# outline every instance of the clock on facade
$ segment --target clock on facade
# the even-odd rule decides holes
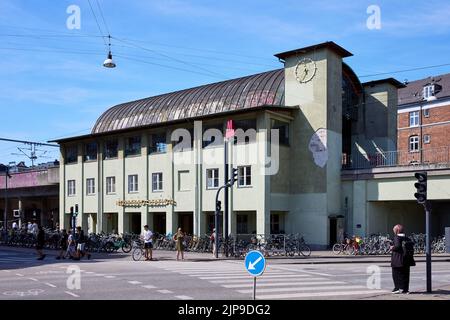
[[[312,80],[316,74],[317,68],[316,64],[312,59],[308,58],[303,58],[298,62],[296,67],[295,70],[295,76],[298,82],[301,83],[306,83]]]

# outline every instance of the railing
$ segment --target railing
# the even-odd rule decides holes
[[[400,166],[430,165],[433,164],[450,166],[450,147],[448,146],[436,148],[424,149],[412,152],[408,151],[392,151],[380,152],[369,154],[361,154],[361,153],[349,155],[343,153],[342,160],[342,169],[360,169],[381,167]]]

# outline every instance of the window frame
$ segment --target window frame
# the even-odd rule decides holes
[[[163,133],[154,133],[150,134],[150,142],[148,154],[158,154],[167,153],[167,144],[168,146],[167,140],[167,136],[166,132],[161,132]],[[158,137],[158,136],[162,138],[165,141],[163,142],[159,142],[155,144],[154,141],[154,137]],[[158,145],[164,145],[164,147],[163,149],[159,149]]]
[[[220,172],[219,168],[209,168],[207,169],[206,170],[206,189],[209,190],[214,190],[219,188],[220,180]],[[212,172],[217,172],[217,175],[211,174],[211,176],[210,178],[209,173],[214,173]],[[210,181],[212,181],[212,186],[210,186]],[[217,185],[215,185],[215,182],[217,182]]]
[[[95,195],[95,178],[87,178],[86,181],[86,194],[87,196],[91,196]]]
[[[435,86],[434,84],[430,84],[423,87],[423,98],[426,99],[430,98],[431,97],[435,96]]]
[[[423,109],[423,116],[427,118],[431,117],[430,116],[430,110],[428,107],[427,109]]]
[[[419,111],[412,111],[410,112],[409,113],[409,127],[418,127],[420,124],[420,115]]]
[[[161,172],[154,172],[156,173],[152,173],[152,192],[162,192],[163,190],[163,173]],[[156,181],[155,179],[156,176]],[[156,184],[156,189],[155,187]]]
[[[142,155],[142,138],[139,134],[139,136],[130,136],[125,138],[125,157],[137,157]],[[133,139],[139,140],[139,147],[137,150],[129,148],[135,143],[131,143],[130,145],[130,141]]]
[[[76,196],[76,180],[72,179],[71,180],[67,180],[67,195],[68,197],[72,197]],[[73,183],[73,186],[70,185]]]
[[[94,162],[98,160],[98,144],[96,141],[92,141],[84,144],[84,153],[83,158],[84,162]],[[88,147],[94,145],[95,145],[95,154],[94,158],[91,159],[90,157],[88,160]]]
[[[65,157],[64,162],[66,165],[73,164],[77,164],[78,162],[78,146],[76,145],[72,145],[70,146],[66,146],[64,152]],[[75,150],[75,160],[71,161],[68,160],[68,150],[69,150],[71,149]]]
[[[119,153],[119,143],[118,139],[112,139],[104,142],[104,146],[103,150],[104,152],[103,159],[106,160],[118,159]],[[110,150],[108,148],[108,145],[110,145],[114,143],[115,145],[115,156],[109,156],[109,152],[106,150]]]
[[[409,152],[419,152],[420,150],[420,140],[418,135],[413,135],[409,137]],[[414,146],[417,145],[417,150],[416,148],[412,148],[412,146]],[[415,141],[412,140],[414,139]]]
[[[116,177],[114,176],[109,176],[111,177],[106,177],[106,193],[107,195],[111,195],[116,194]]]
[[[247,188],[252,187],[252,173],[251,166],[238,166],[238,176],[237,178],[238,182],[237,184],[238,188]],[[248,182],[248,178],[250,182],[249,184]]]
[[[128,193],[131,194],[138,193],[139,191],[139,176],[136,174],[131,174],[133,175],[128,175]]]

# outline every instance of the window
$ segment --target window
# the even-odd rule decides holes
[[[96,142],[93,142],[85,144],[85,150],[84,161],[96,161],[97,159],[97,144]]]
[[[115,194],[116,192],[116,181],[115,177],[107,177],[106,180],[106,193],[109,194]]]
[[[141,138],[140,136],[136,136],[134,137],[130,137],[126,139],[126,145],[125,152],[125,156],[133,156],[140,155],[141,153]]]
[[[238,187],[244,187],[251,186],[251,166],[245,166],[241,167],[238,167]]]
[[[104,159],[111,159],[118,158],[118,140],[108,140],[110,141],[106,141],[104,147]]]
[[[76,194],[76,185],[75,180],[68,180],[68,196],[75,196]]]
[[[233,122],[233,126],[235,130],[234,144],[243,143],[247,144],[251,142],[255,142],[256,140],[256,119],[251,119],[247,120],[238,120]]]
[[[189,171],[187,170],[183,170],[185,171],[178,171],[178,191],[188,191],[190,190]],[[161,188],[162,190],[162,185]]]
[[[206,180],[207,178],[206,184],[206,188],[209,189],[214,189],[219,187],[219,169],[207,169],[206,172]]]
[[[153,173],[152,176],[152,190],[153,192],[162,191],[163,189],[163,174],[161,173]]]
[[[434,96],[435,90],[434,85],[428,85],[423,88],[423,98],[426,99],[427,99]]]
[[[95,179],[91,178],[90,178],[86,180],[86,189],[87,195],[94,195],[95,193]]]
[[[419,151],[419,137],[417,136],[411,136],[409,139],[409,150],[410,152],[414,152]]]
[[[289,124],[286,122],[281,121],[273,119],[271,121],[271,129],[278,129],[279,131],[279,144],[289,146]]]
[[[423,116],[428,118],[430,115],[430,109],[424,109],[423,112]]]
[[[425,144],[429,144],[431,141],[431,136],[429,134],[425,134],[427,135],[424,135],[423,139],[423,143]]]
[[[280,222],[280,215],[278,214],[271,214],[270,218],[271,222],[271,234],[277,234],[281,233]]]
[[[128,193],[137,193],[138,191],[138,175],[129,175],[128,178]]]
[[[410,125],[410,127],[418,126],[419,124],[419,111],[414,111],[409,113]]]
[[[157,134],[152,134],[151,137],[151,141],[149,151],[149,153],[163,153],[167,152],[166,133],[159,133]]]
[[[78,147],[76,146],[69,146],[71,147],[66,147],[65,154],[65,162],[66,164],[77,163],[78,159]]]

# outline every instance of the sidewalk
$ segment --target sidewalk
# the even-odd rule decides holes
[[[445,286],[432,288],[432,293],[428,293],[425,291],[416,292],[412,292],[409,294],[393,294],[391,293],[383,294],[366,298],[363,300],[405,300],[409,301],[432,300],[439,300],[450,301],[450,284]]]
[[[338,256],[331,251],[313,251],[310,257],[297,256],[291,257],[278,256],[266,258],[274,264],[282,263],[291,264],[340,264],[363,263],[390,263],[390,255],[356,256],[338,254]],[[105,253],[100,253],[92,252],[92,259],[131,259],[131,253],[126,254],[120,251],[111,254]],[[214,261],[216,260],[211,253],[207,253],[185,252],[185,258],[189,261]],[[176,251],[153,250],[153,257],[158,260],[171,260],[176,258]],[[35,254],[35,250],[31,248],[0,246],[0,251],[7,250]],[[450,254],[434,254],[432,257],[432,262],[450,262]],[[425,263],[426,259],[425,255],[422,254],[414,256],[417,263]],[[56,256],[59,251],[53,250],[44,250],[48,256]],[[228,258],[219,255],[219,260],[241,261],[244,259]]]

